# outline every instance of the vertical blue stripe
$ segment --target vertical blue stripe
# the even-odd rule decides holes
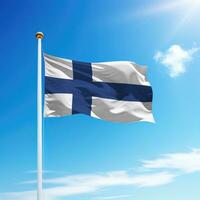
[[[87,95],[89,94],[86,88],[80,86],[76,88],[76,92],[73,93],[72,112],[72,114],[76,114],[80,113],[88,115],[90,115],[91,111],[92,98],[91,95]],[[92,70],[91,63],[80,62],[76,61],[72,61],[73,67],[73,79],[91,83],[92,81]]]

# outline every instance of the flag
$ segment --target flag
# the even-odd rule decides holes
[[[75,114],[84,114],[93,117],[106,120],[118,122],[141,121],[147,121],[152,122],[154,121],[152,113],[152,89],[146,78],[146,68],[138,65],[132,62],[126,61],[105,62],[93,63],[74,61],[56,57],[45,54],[44,56],[45,64],[45,110],[44,112],[46,117],[57,117]]]

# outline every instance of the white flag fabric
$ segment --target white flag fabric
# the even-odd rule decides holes
[[[45,54],[45,117],[57,117],[75,114],[85,114],[96,118],[118,122],[145,121],[154,122],[152,111],[152,89],[146,78],[146,68],[129,61],[122,61],[108,62],[94,63],[80,62],[56,57]]]

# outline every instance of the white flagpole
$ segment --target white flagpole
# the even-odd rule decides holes
[[[44,36],[42,32],[38,32],[36,33],[36,37],[38,40],[38,64],[37,83],[37,171],[38,175],[37,190],[37,200],[42,200],[43,192],[43,172],[42,160],[43,162],[42,155],[42,130],[43,126],[42,121],[43,121],[42,102],[42,46],[41,41]]]

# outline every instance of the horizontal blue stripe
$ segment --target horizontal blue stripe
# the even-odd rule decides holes
[[[87,100],[87,98],[96,97],[112,99],[118,100],[131,101],[148,102],[152,102],[152,88],[149,86],[139,85],[129,84],[119,83],[97,82],[88,82],[83,80],[73,79],[75,80],[66,79],[62,79],[50,77],[45,77],[45,93],[47,94],[60,93],[70,93],[74,94],[78,96],[84,96]]]

